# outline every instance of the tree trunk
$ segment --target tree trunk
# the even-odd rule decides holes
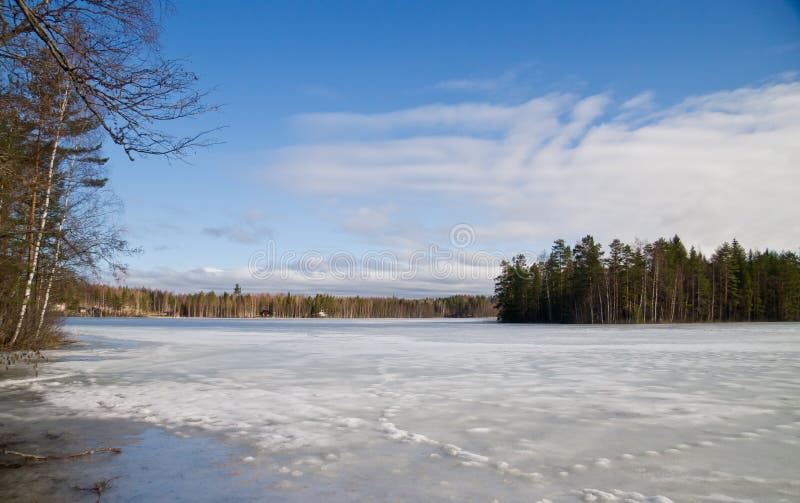
[[[73,157],[71,163],[65,192],[62,217],[60,221],[57,233],[57,237],[52,266],[46,289],[37,327],[35,334],[34,339],[38,339],[43,325],[46,312],[48,307],[50,295],[54,278],[57,270],[58,263],[62,241],[62,234],[67,215],[70,194],[71,190],[75,164],[75,157]]]
[[[14,333],[9,343],[12,347],[18,339],[22,329],[30,301],[32,291],[32,287],[36,274],[42,239],[45,231],[49,207],[55,169],[55,164],[58,147],[61,137],[61,129],[68,103],[69,91],[68,85],[65,90],[60,109],[59,121],[49,164],[45,197],[43,204],[41,220],[38,233],[35,240],[32,260],[30,264],[18,320]]]

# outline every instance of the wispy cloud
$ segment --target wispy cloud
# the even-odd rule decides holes
[[[388,214],[391,210],[387,207],[374,208],[362,206],[354,210],[346,210],[347,215],[342,224],[344,230],[354,233],[374,233],[385,228],[389,221]]]
[[[294,124],[306,132],[314,133],[322,131],[340,135],[360,138],[366,135],[382,134],[393,135],[405,132],[416,136],[422,132],[442,132],[487,133],[504,131],[532,116],[550,116],[563,108],[565,104],[574,101],[574,97],[565,95],[551,95],[542,98],[531,100],[523,105],[511,106],[477,102],[452,105],[434,104],[390,112],[375,114],[341,113],[317,113],[297,115],[293,120]]]
[[[436,84],[435,88],[452,91],[475,92],[482,92],[491,93],[517,86],[521,78],[524,74],[532,69],[534,65],[530,63],[522,64],[510,69],[495,77],[489,77],[477,78],[473,77],[453,79],[443,81]]]
[[[645,91],[633,97],[622,103],[620,108],[623,110],[629,110],[646,108],[650,108],[654,106],[654,94],[650,91]]]
[[[795,202],[800,176],[800,83],[793,80],[690,97],[672,107],[657,109],[647,92],[618,104],[605,95],[581,97],[563,94],[547,95],[512,106],[478,102],[455,105],[428,105],[378,114],[311,114],[296,118],[308,130],[328,129],[337,131],[337,137],[282,149],[268,171],[294,191],[322,195],[347,194],[356,212],[362,197],[381,198],[397,207],[398,213],[414,210],[404,205],[408,194],[444,198],[454,213],[491,215],[491,219],[480,232],[485,240],[515,236],[536,243],[593,232],[601,239],[651,237],[678,232],[688,240],[708,247],[735,236],[749,246],[797,248],[800,231],[800,206]]]
[[[239,284],[245,292],[287,292],[307,294],[324,293],[338,295],[425,297],[454,295],[468,292],[482,294],[491,294],[493,288],[491,279],[498,273],[497,260],[483,262],[472,265],[461,274],[442,274],[423,267],[410,273],[407,269],[393,271],[376,263],[359,265],[354,274],[344,275],[331,273],[329,264],[323,262],[314,266],[315,270],[309,271],[297,262],[267,278],[254,277],[249,267],[222,269],[207,267],[180,270],[167,268],[130,270],[123,283],[132,287],[156,287],[178,292],[214,291],[218,292],[231,291],[235,284]],[[439,266],[453,269],[457,267],[454,260]],[[375,255],[376,261],[382,255]]]
[[[469,78],[448,80],[437,83],[436,87],[441,89],[465,91],[495,91],[501,88],[511,85],[517,78],[517,71],[508,71],[497,77],[491,78]]]
[[[212,237],[225,239],[232,242],[242,244],[256,244],[272,237],[273,233],[273,229],[265,223],[267,216],[259,210],[255,209],[251,209],[243,213],[233,216],[226,223],[214,226],[206,226],[201,229],[202,233]]]

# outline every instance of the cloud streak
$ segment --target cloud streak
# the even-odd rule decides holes
[[[411,298],[436,297],[466,293],[491,294],[493,288],[492,279],[497,273],[497,259],[486,259],[484,263],[478,262],[461,267],[462,274],[447,274],[435,273],[428,267],[412,272],[405,267],[401,270],[392,272],[389,267],[381,267],[377,254],[371,268],[363,264],[350,275],[334,274],[330,272],[330,264],[324,263],[316,265],[314,271],[303,270],[296,264],[268,278],[255,277],[248,267],[223,269],[207,267],[182,270],[166,268],[152,270],[136,269],[129,270],[124,282],[131,287],[153,287],[183,293],[190,293],[200,291],[230,292],[235,284],[239,284],[245,292],[286,292],[306,294],[325,293],[336,295],[382,296],[399,296]],[[447,268],[458,269],[455,260],[439,266],[443,270]]]
[[[603,240],[681,234],[687,241],[710,247],[735,236],[749,246],[797,248],[800,231],[800,205],[794,203],[800,180],[800,83],[784,82],[693,96],[669,108],[656,109],[647,91],[617,105],[607,94],[582,97],[554,93],[512,106],[478,102],[453,105],[428,105],[378,114],[310,114],[296,118],[306,131],[337,131],[336,137],[282,149],[269,171],[293,191],[315,194],[346,194],[355,205],[362,205],[359,198],[379,195],[403,213],[405,193],[441,198],[463,214],[492,215],[492,220],[479,229],[485,245],[507,237],[542,244],[561,236],[570,238],[590,231]]]
[[[273,237],[273,229],[264,223],[267,218],[265,214],[260,211],[255,209],[251,209],[239,215],[236,215],[227,222],[223,224],[215,226],[206,226],[201,229],[203,234],[216,238],[225,239],[231,242],[241,244],[256,244]]]
[[[483,78],[469,78],[453,79],[440,82],[435,85],[436,88],[449,91],[473,92],[478,93],[494,93],[499,91],[517,86],[522,76],[535,66],[531,63],[525,63],[510,69],[495,77]]]

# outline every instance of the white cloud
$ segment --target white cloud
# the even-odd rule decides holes
[[[355,210],[364,205],[360,198],[380,198],[395,206],[398,213],[413,209],[403,205],[408,193],[441,199],[455,214],[492,216],[481,228],[482,245],[491,247],[494,242],[516,238],[522,243],[545,244],[558,237],[573,238],[589,232],[603,240],[649,238],[676,233],[706,248],[736,236],[745,246],[795,249],[800,243],[800,205],[795,203],[800,174],[800,83],[790,81],[691,97],[670,108],[654,110],[651,95],[645,92],[616,107],[607,96],[548,95],[513,106],[479,103],[423,106],[381,114],[312,114],[297,118],[307,131],[326,129],[337,131],[338,138],[283,148],[269,172],[293,190],[319,195],[345,194]]]
[[[645,91],[629,99],[622,104],[620,108],[624,110],[645,108],[649,108],[654,106],[654,94],[650,91]]]
[[[235,284],[239,284],[245,292],[287,292],[307,294],[324,293],[340,295],[423,297],[452,295],[465,293],[492,294],[493,280],[499,270],[500,256],[475,256],[463,252],[446,257],[414,259],[415,253],[397,255],[387,250],[377,250],[358,256],[347,255],[347,259],[343,261],[343,252],[323,256],[317,255],[297,258],[288,263],[275,262],[275,268],[267,275],[252,271],[250,267],[224,269],[205,267],[183,270],[161,268],[152,270],[130,269],[122,283],[131,287],[152,287],[185,293],[201,291],[230,292]],[[428,250],[419,249],[419,258]]]
[[[453,79],[437,83],[436,87],[441,89],[461,91],[494,91],[513,84],[517,78],[517,72],[512,70],[504,73],[497,77],[491,78],[475,78]]]
[[[523,75],[531,70],[535,66],[531,63],[526,63],[517,66],[506,71],[497,77],[481,78],[467,78],[453,79],[440,82],[435,85],[436,88],[451,91],[476,92],[486,92],[490,93],[513,87],[517,85]]]
[[[355,233],[373,233],[381,230],[385,228],[389,221],[388,214],[390,210],[388,207],[375,208],[365,207],[360,207],[356,210],[348,211],[348,215],[341,226],[346,230]]]
[[[429,133],[451,133],[488,134],[505,131],[527,121],[533,120],[537,117],[549,117],[568,104],[575,101],[575,96],[559,94],[533,99],[520,105],[513,106],[476,102],[456,104],[432,104],[396,111],[374,114],[344,113],[320,113],[302,114],[293,118],[293,123],[303,131],[313,133],[324,132],[341,136],[361,138],[366,135],[383,134],[391,136],[404,133],[416,136],[422,131]]]

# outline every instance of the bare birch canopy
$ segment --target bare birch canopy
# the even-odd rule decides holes
[[[98,273],[103,268],[115,272],[124,269],[117,257],[131,252],[112,216],[117,207],[105,185],[104,158],[101,153],[103,131],[133,159],[135,154],[177,157],[208,141],[205,132],[183,137],[165,131],[165,122],[198,115],[208,109],[202,102],[204,93],[195,88],[196,77],[179,62],[162,57],[158,42],[157,5],[148,0],[56,0],[50,1],[0,0],[0,173],[0,304],[0,349],[39,348],[58,338],[52,299],[62,297],[70,279]]]
[[[164,7],[147,0],[120,0],[111,2],[104,0],[58,0],[50,1],[2,0],[2,20],[0,26],[0,58],[5,62],[25,59],[31,47],[43,47],[65,74],[82,102],[114,142],[122,147],[132,160],[135,154],[180,156],[195,147],[208,144],[207,130],[187,136],[177,136],[164,130],[161,123],[197,115],[209,109],[203,102],[205,93],[194,88],[198,78],[178,61],[165,58],[159,51],[157,10]]]

